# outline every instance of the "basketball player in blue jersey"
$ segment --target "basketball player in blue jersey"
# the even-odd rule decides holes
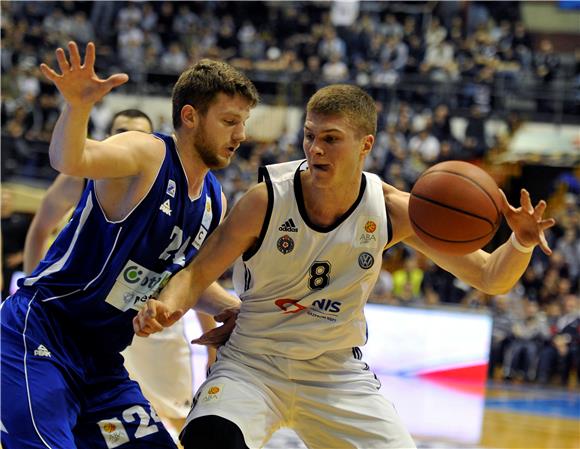
[[[547,254],[551,253],[543,233],[555,220],[542,218],[547,203],[542,201],[534,208],[526,191],[522,192],[520,209],[509,205],[504,195],[502,209],[514,236],[491,254],[480,250],[462,257],[443,254],[422,243],[412,230],[408,214],[409,195],[381,181],[379,177],[362,171],[365,158],[373,147],[377,115],[373,99],[357,86],[335,85],[322,88],[308,101],[303,143],[306,160],[267,166],[263,182],[250,189],[237,203],[225,221],[208,240],[191,264],[168,283],[158,300],[150,300],[133,321],[138,335],[147,335],[173,323],[166,318],[177,311],[203,304],[208,311],[207,298],[196,299],[235,260],[234,285],[241,299],[241,308],[231,337],[221,349],[205,383],[198,390],[181,441],[186,449],[260,448],[279,427],[292,427],[309,448],[409,448],[415,446],[392,404],[379,393],[379,383],[362,359],[359,347],[367,342],[363,307],[379,273],[382,252],[401,241],[416,249],[467,283],[491,295],[509,290],[523,273],[530,260],[531,250],[538,243]],[[216,303],[213,311],[218,312],[222,306]]]
[[[132,379],[137,380],[147,399],[151,402],[160,418],[172,434],[176,434],[182,428],[190,408],[190,402],[193,395],[193,377],[190,344],[185,332],[185,318],[162,334],[156,334],[156,338],[135,340],[122,354],[125,360],[125,365]],[[24,272],[31,273],[45,254],[49,238],[79,201],[88,181],[82,178],[59,174],[47,191],[35,215],[27,234],[24,252]],[[129,131],[153,132],[153,124],[148,115],[138,109],[127,109],[116,113],[110,123],[108,134],[113,135]],[[197,313],[197,318],[203,331],[207,332],[215,327],[215,322],[212,317],[202,313]],[[215,360],[216,349],[207,345],[208,366]],[[172,368],[169,374],[166,369],[170,364]]]
[[[54,130],[49,150],[52,165],[62,173],[90,180],[70,220],[34,271],[20,282],[20,290],[3,303],[1,311],[1,441],[3,449],[46,448],[171,448],[175,445],[136,383],[128,378],[120,352],[130,344],[134,334],[131,322],[137,310],[194,257],[207,237],[217,226],[226,208],[220,185],[209,169],[226,167],[245,136],[245,123],[258,98],[255,88],[247,78],[227,64],[204,60],[185,70],[175,85],[172,98],[175,134],[171,136],[130,131],[113,136],[101,142],[85,138],[91,107],[111,90],[127,81],[127,74],[116,74],[103,81],[94,72],[95,50],[93,43],[87,45],[84,65],[75,42],[68,45],[70,57],[60,47],[56,52],[60,73],[43,64],[41,72],[55,84],[64,98],[65,105]],[[234,306],[239,302],[213,282],[203,295],[223,308]]]

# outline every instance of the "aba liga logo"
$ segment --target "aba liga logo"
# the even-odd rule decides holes
[[[374,264],[374,258],[370,253],[366,252],[362,252],[359,256],[358,259],[358,263],[360,267],[366,270],[371,268]]]

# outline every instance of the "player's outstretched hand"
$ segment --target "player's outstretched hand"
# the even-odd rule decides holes
[[[546,255],[551,255],[552,251],[549,247],[545,237],[544,231],[553,226],[557,222],[552,218],[544,219],[543,216],[547,206],[546,202],[542,200],[534,207],[532,204],[528,190],[522,189],[520,193],[520,207],[516,208],[510,205],[503,191],[500,188],[500,192],[503,199],[503,213],[509,226],[514,233],[520,244],[527,247],[538,245]]]
[[[198,338],[191,341],[192,344],[198,344],[206,346],[216,347],[216,348],[226,343],[230,336],[235,326],[237,317],[240,311],[239,307],[234,307],[225,309],[213,318],[218,322],[222,322],[224,324],[205,333]]]
[[[171,326],[183,316],[183,310],[170,311],[167,305],[160,301],[153,299],[149,299],[146,304],[133,319],[133,327],[136,334],[142,337],[147,337],[152,334],[161,331],[165,328]]]
[[[90,42],[87,44],[84,64],[82,64],[79,50],[75,42],[70,41],[68,45],[70,60],[67,60],[64,49],[60,48],[56,49],[56,57],[61,74],[59,74],[44,63],[40,65],[40,69],[44,76],[53,82],[70,106],[75,106],[90,107],[101,99],[114,88],[128,81],[129,78],[127,74],[115,74],[104,80],[100,78],[96,75],[94,70],[95,56],[95,48],[94,43]]]

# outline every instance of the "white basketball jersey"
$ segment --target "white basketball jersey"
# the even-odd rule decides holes
[[[234,269],[234,286],[242,301],[241,311],[229,344],[242,350],[260,354],[267,354],[302,360],[314,358],[325,352],[360,346],[366,343],[367,331],[363,308],[381,270],[382,252],[390,237],[390,229],[386,212],[381,180],[375,175],[363,173],[359,195],[352,207],[332,226],[323,228],[310,222],[306,213],[299,172],[307,166],[304,160],[268,166],[262,173],[268,188],[269,204],[258,246],[237,260]]]

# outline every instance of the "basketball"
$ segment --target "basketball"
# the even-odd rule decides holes
[[[435,165],[424,172],[412,188],[408,210],[412,227],[420,239],[431,247],[445,253],[457,255],[464,255],[480,249],[490,241],[496,232],[501,222],[501,195],[495,182],[485,171],[474,165],[463,161],[447,161]]]

